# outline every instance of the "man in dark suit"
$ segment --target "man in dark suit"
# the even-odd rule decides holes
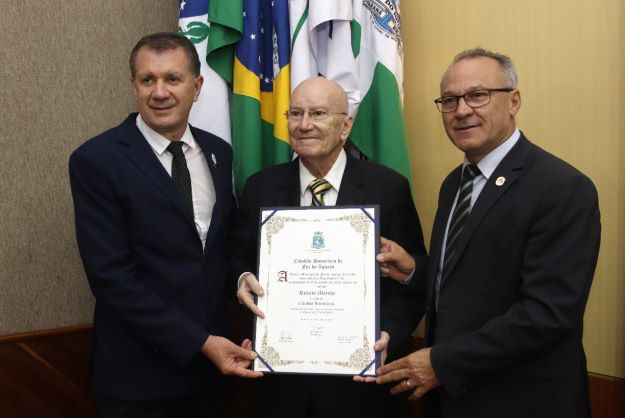
[[[239,347],[223,337],[227,326],[225,300],[226,244],[231,214],[234,210],[231,174],[232,153],[228,145],[218,137],[188,125],[189,112],[201,89],[200,63],[194,47],[187,39],[176,34],[161,33],[143,37],[133,50],[130,61],[133,87],[140,115],[132,114],[120,125],[86,142],[71,155],[69,167],[75,210],[77,241],[89,283],[96,300],[94,319],[93,371],[98,417],[221,417],[221,387],[218,372],[249,377],[261,375],[246,368],[254,357],[249,340]]]
[[[459,54],[441,79],[441,97],[435,101],[442,114],[445,129],[450,139],[465,155],[465,162],[449,174],[442,184],[432,235],[427,281],[426,347],[381,368],[378,383],[397,382],[392,393],[408,392],[413,399],[427,394],[428,417],[533,417],[590,417],[586,362],[582,342],[583,315],[597,260],[600,238],[600,218],[596,188],[588,178],[570,165],[532,144],[516,127],[515,118],[521,104],[515,67],[507,56],[474,48]],[[413,305],[416,319],[420,317],[424,305],[419,301]],[[395,256],[387,255],[388,263]]]
[[[239,200],[239,214],[235,223],[231,248],[234,253],[232,258],[233,278],[239,279],[238,300],[258,316],[264,316],[254,302],[254,296],[262,297],[264,293],[254,274],[257,268],[259,209],[264,206],[310,206],[314,199],[309,186],[316,178],[330,182],[321,201],[327,206],[378,204],[381,208],[380,234],[397,242],[413,254],[424,256],[425,252],[419,220],[411,195],[408,181],[397,173],[383,166],[349,157],[343,149],[352,125],[352,119],[348,114],[347,98],[340,86],[326,79],[318,77],[304,81],[293,92],[287,116],[291,147],[300,156],[294,161],[266,169],[249,178]],[[350,377],[267,375],[257,385],[257,396],[254,408],[259,416],[276,418],[333,417],[343,418],[369,416],[397,406],[388,393],[388,389],[354,383]],[[395,338],[390,316],[402,314],[386,307],[386,302],[392,295],[403,293],[408,286],[397,282],[408,277],[383,265],[382,274],[398,280],[383,279],[381,283],[382,337],[376,344],[376,349],[385,351],[390,336],[390,352],[396,354],[407,340]],[[381,251],[385,252],[385,239]],[[412,262],[410,272],[416,268]],[[417,267],[414,276],[420,275]]]

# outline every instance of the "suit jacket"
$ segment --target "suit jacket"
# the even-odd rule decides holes
[[[231,177],[232,157],[230,147],[216,136],[192,127],[192,133],[207,159],[215,189],[216,200],[204,250],[194,222],[172,180],[136,126],[136,114],[131,114],[122,124],[88,141],[77,149],[70,158],[69,169],[75,212],[77,241],[87,277],[96,301],[94,317],[94,339],[92,365],[96,392],[104,396],[117,399],[148,399],[181,397],[192,393],[207,375],[208,361],[198,352],[209,334],[224,334],[227,322],[225,302],[226,244],[230,218],[234,208]]]
[[[428,315],[426,333],[428,345],[432,345],[431,359],[442,386],[437,392],[443,417],[585,417],[590,416],[585,358],[582,342],[583,315],[597,260],[600,237],[600,219],[596,189],[588,178],[571,166],[531,143],[523,135],[495,170],[473,206],[457,246],[458,260],[445,273],[441,286],[438,310],[434,310],[434,286],[445,228],[461,177],[461,166],[454,170],[442,183],[430,246],[431,260],[428,271]]]
[[[405,178],[389,168],[377,164],[356,159],[348,156],[345,170],[339,190],[336,206],[375,204],[380,205],[380,234],[385,237],[394,240],[420,261],[415,274],[415,278],[424,276],[425,270],[425,249],[419,219],[411,196],[409,184]],[[282,206],[300,206],[299,161],[295,160],[288,163],[268,168],[249,178],[239,200],[239,210],[237,220],[233,225],[231,268],[231,276],[235,278],[232,285],[236,287],[238,277],[244,272],[257,272],[258,252],[257,240],[261,207]],[[408,329],[405,320],[395,321],[393,317],[402,317],[404,312],[400,306],[384,308],[385,303],[394,295],[402,293],[406,290],[406,286],[384,278],[381,282],[382,329],[388,331],[392,337],[392,346],[397,347],[406,341],[414,327]]]
[[[367,416],[389,412],[390,399],[389,388],[374,385],[356,384],[349,377],[268,375],[257,382],[258,416],[275,418],[301,415],[312,402],[316,416],[345,418]],[[381,165],[354,159],[348,156],[337,199],[336,206],[376,204],[380,205],[380,234],[397,242],[412,254],[425,258],[425,249],[419,220],[411,195],[408,181],[397,173]],[[300,206],[299,161],[295,160],[288,163],[268,168],[249,178],[239,200],[239,209],[237,220],[233,225],[231,274],[233,278],[233,292],[239,276],[244,272],[257,272],[258,239],[260,208],[264,206]],[[407,329],[405,320],[395,322],[394,317],[402,317],[406,311],[402,310],[403,304],[393,303],[395,299],[404,297],[403,293],[412,288],[384,278],[380,282],[381,329],[388,331],[391,336],[389,356],[403,354],[402,349],[407,350],[408,338],[412,329]],[[425,263],[420,263],[414,278],[423,276]],[[370,402],[361,402],[366,398]]]

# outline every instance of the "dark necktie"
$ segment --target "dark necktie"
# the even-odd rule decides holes
[[[312,201],[311,206],[324,206],[324,201],[323,196],[332,186],[328,181],[322,178],[313,180],[308,187],[312,194]]]
[[[173,156],[171,171],[171,177],[176,187],[182,196],[191,214],[193,214],[192,193],[191,182],[190,175],[182,148],[182,141],[171,142],[167,149]]]
[[[480,174],[479,168],[475,164],[471,164],[464,167],[456,205],[448,229],[443,265],[441,273],[436,283],[436,303],[438,306],[438,297],[441,284],[444,280],[448,269],[456,260],[457,256],[457,243],[465,225],[471,209],[471,200],[473,188],[473,181],[476,176]]]

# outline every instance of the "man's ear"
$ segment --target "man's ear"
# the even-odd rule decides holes
[[[514,90],[511,95],[510,108],[510,112],[511,116],[515,116],[518,112],[520,110],[521,104],[521,98],[520,91],[518,90]]]
[[[200,74],[195,78],[194,85],[195,92],[194,97],[194,102],[195,100],[196,102],[199,97],[203,83],[204,79],[202,75]]]
[[[350,133],[353,126],[353,117],[350,115],[346,116],[345,115],[345,119],[343,128],[341,134],[341,140],[343,141],[343,145],[345,143]]]

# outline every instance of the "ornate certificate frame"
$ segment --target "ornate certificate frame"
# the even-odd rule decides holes
[[[379,363],[379,357],[372,348],[379,335],[379,267],[375,257],[379,250],[379,206],[322,207],[262,208],[260,218],[258,279],[266,294],[257,300],[258,307],[265,313],[265,318],[256,318],[254,330],[254,347],[259,356],[253,365],[254,369],[267,373],[295,373],[374,376]]]

